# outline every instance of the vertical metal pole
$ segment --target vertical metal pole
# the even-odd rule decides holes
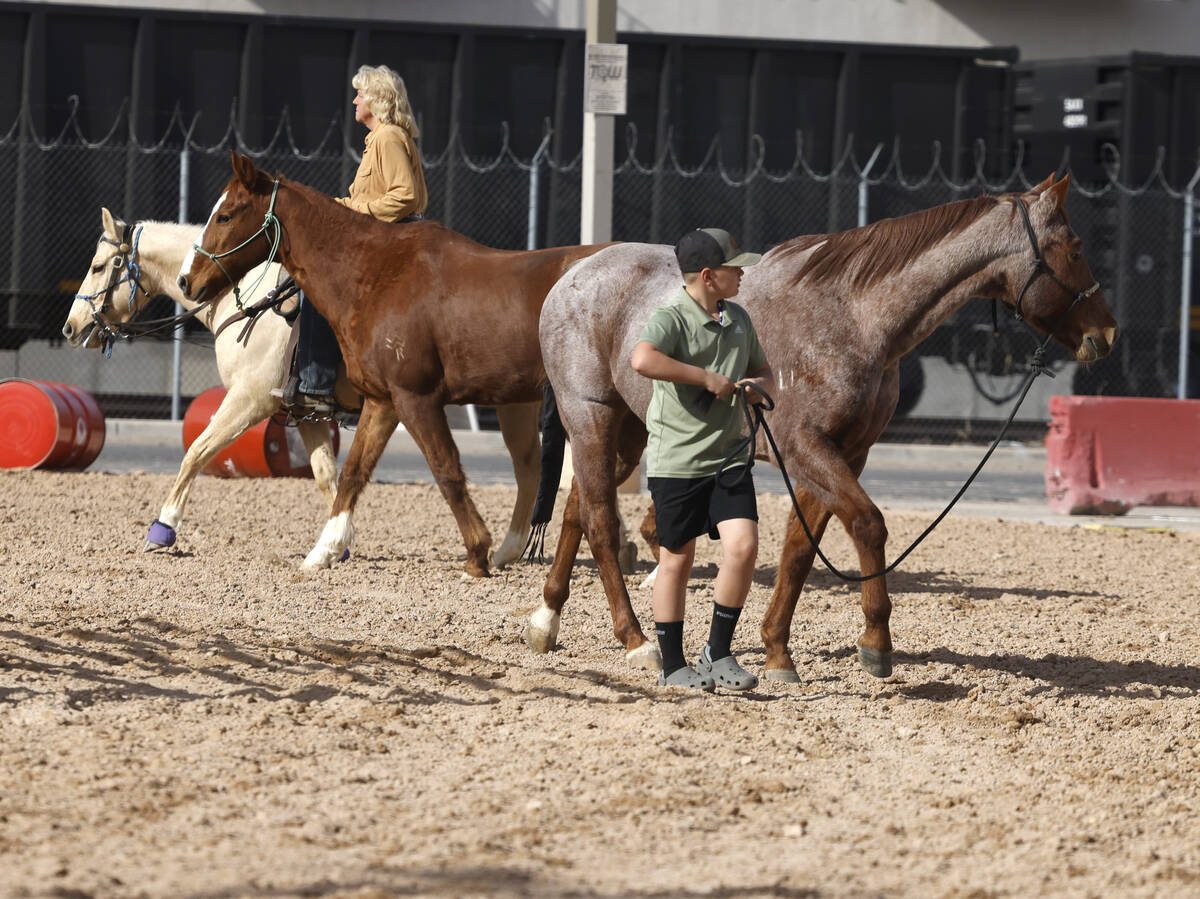
[[[1187,399],[1188,362],[1191,322],[1191,289],[1195,227],[1195,196],[1194,191],[1197,179],[1200,175],[1200,169],[1187,186],[1184,204],[1183,251],[1182,257],[1179,348],[1177,399]]]
[[[539,212],[540,200],[539,196],[540,188],[540,164],[543,157],[547,152],[551,135],[547,132],[531,161],[529,185],[527,239],[527,250],[533,250],[538,249]]]
[[[858,208],[857,227],[865,227],[868,223],[868,185],[867,181],[869,173],[879,156],[883,148],[883,144],[879,143],[864,167],[861,173],[858,188]]]
[[[581,213],[581,244],[608,243],[612,235],[613,142],[615,131],[615,116],[585,111],[583,127]],[[616,0],[588,0],[586,38],[587,43],[614,43],[616,39]]]
[[[171,419],[178,422],[181,418],[182,350],[184,327],[183,322],[176,324],[174,330],[173,353],[173,379],[171,405]],[[189,173],[190,162],[188,141],[186,137],[179,159],[179,200],[177,220],[181,225],[188,222]],[[177,302],[175,306],[176,315],[182,314],[185,309]]]

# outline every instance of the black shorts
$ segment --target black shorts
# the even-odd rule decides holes
[[[670,550],[677,551],[706,531],[711,539],[719,539],[717,523],[732,519],[758,520],[756,498],[752,475],[742,466],[724,471],[720,477],[680,478],[651,477],[646,480],[655,505],[657,535],[660,544]]]

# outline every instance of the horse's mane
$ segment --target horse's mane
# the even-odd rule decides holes
[[[379,220],[370,215],[366,215],[335,201],[335,198],[314,187],[287,177],[281,174],[277,176],[282,184],[322,204],[322,212],[335,216],[341,216],[356,229],[373,228],[378,226],[389,227],[395,223]],[[420,224],[437,228],[463,241],[476,243],[465,236],[449,229],[436,220],[426,217],[421,220]],[[268,178],[265,193],[269,197],[271,180],[264,172],[263,177]],[[394,236],[394,232],[390,232],[388,236]]]
[[[777,262],[816,246],[795,277],[795,281],[821,282],[849,276],[851,285],[860,290],[870,287],[902,269],[915,258],[946,238],[956,235],[998,204],[1000,198],[990,195],[981,196],[938,206],[899,217],[880,220],[863,227],[828,235],[803,235],[778,246],[770,252]]]

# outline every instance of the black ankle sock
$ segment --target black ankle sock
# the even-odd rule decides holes
[[[731,655],[731,645],[732,637],[741,613],[741,608],[727,607],[714,602],[713,607],[713,614],[708,642],[711,659],[716,660]]]
[[[663,676],[669,676],[677,670],[686,666],[682,645],[683,621],[673,622],[655,622],[657,640],[662,657],[663,671]]]

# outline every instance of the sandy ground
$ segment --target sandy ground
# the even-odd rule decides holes
[[[298,568],[326,515],[312,482],[199,480],[174,553],[142,554],[142,537],[170,483],[166,476],[0,472],[0,891],[6,896],[278,897],[283,896],[1200,896],[1200,641],[1194,625],[1200,588],[1200,533],[1081,529],[951,517],[891,580],[897,674],[880,682],[861,672],[851,647],[862,626],[857,591],[818,569],[802,597],[791,644],[804,682],[710,696],[657,689],[649,674],[626,667],[591,560],[578,563],[557,652],[535,657],[521,641],[526,616],[540,600],[544,566],[522,565],[486,580],[462,580],[463,548],[448,510],[430,485],[372,485],[360,505],[355,559],[332,570],[307,575]],[[762,496],[763,558],[736,646],[749,669],[762,666],[757,627],[770,595],[787,500]],[[694,653],[706,637],[716,545],[702,541],[684,640]],[[507,520],[514,491],[494,486],[474,493],[495,534]],[[890,513],[893,553],[908,544],[930,516]],[[835,525],[824,543],[835,563],[856,564],[845,534]],[[650,629],[649,595],[633,590],[643,627]],[[622,497],[627,516],[638,518],[644,498]]]

